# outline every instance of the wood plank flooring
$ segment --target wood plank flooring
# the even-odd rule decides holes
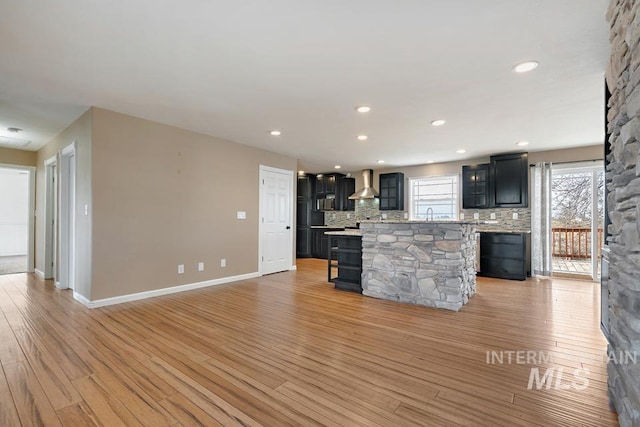
[[[283,426],[287,425],[366,426],[530,426],[615,426],[618,418],[608,407],[606,366],[603,360],[606,344],[598,328],[599,288],[593,283],[554,279],[523,282],[478,278],[478,294],[458,313],[380,300],[334,290],[326,280],[325,260],[298,260],[298,270],[225,285],[92,310],[74,301],[70,291],[62,291],[30,274],[0,275],[0,426],[92,426]],[[487,363],[487,351],[533,351],[554,359],[495,364]],[[540,390],[527,388],[532,368],[538,368],[541,378],[549,367],[563,370],[562,381],[549,377]],[[571,387],[576,368],[589,382],[583,391]]]

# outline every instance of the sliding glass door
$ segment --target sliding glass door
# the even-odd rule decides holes
[[[600,276],[600,259],[604,236],[603,230],[604,218],[604,170],[602,162],[588,162],[590,163],[552,165],[551,196],[551,238],[552,262],[554,275],[566,275],[589,278],[597,281]]]

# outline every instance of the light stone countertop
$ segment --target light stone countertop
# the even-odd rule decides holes
[[[522,234],[522,233],[526,234],[530,234],[532,230],[519,230],[489,229],[478,229],[477,232],[482,233],[501,233],[518,234]]]
[[[474,224],[476,225],[480,222],[476,221],[456,220],[411,220],[397,219],[399,220],[391,219],[392,220],[387,219],[383,220],[377,219],[370,220],[360,220],[359,223],[378,223],[385,224],[383,223],[392,224]]]
[[[362,236],[362,231],[354,229],[349,229],[351,230],[337,231],[328,231],[323,234],[327,235],[348,236],[353,236],[357,237]]]

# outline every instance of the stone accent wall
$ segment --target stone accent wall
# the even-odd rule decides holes
[[[365,220],[373,220],[380,219],[382,214],[386,215],[388,220],[400,220],[404,219],[405,211],[380,211],[379,206],[379,199],[364,199],[362,200],[356,200],[355,207],[355,211],[351,212],[341,211],[329,212],[325,212],[325,225],[333,227],[351,227],[356,225],[356,223]]]
[[[464,209],[460,210],[460,214],[464,214],[464,221],[474,221],[474,213],[479,213],[479,221],[498,221],[494,224],[477,224],[478,231],[489,230],[494,231],[499,230],[519,232],[526,232],[531,231],[531,208],[495,208],[493,209]],[[513,213],[518,213],[518,219],[513,219]],[[496,219],[491,219],[491,213],[496,215]]]
[[[425,222],[419,223],[365,223],[359,224],[362,231],[363,259],[362,285],[363,294],[374,297],[458,311],[476,291],[475,252],[476,248],[475,233],[475,226],[470,224]]]
[[[607,208],[611,221],[608,243],[610,250],[609,308],[610,354],[618,355],[622,352],[634,353],[640,358],[640,151],[640,1],[628,0],[612,0],[607,15],[610,28],[611,55],[606,74],[607,84],[612,95],[609,104],[608,122],[611,148],[606,175],[608,191]],[[632,363],[608,363],[608,380],[610,397],[618,413],[621,426],[640,426],[640,365]]]

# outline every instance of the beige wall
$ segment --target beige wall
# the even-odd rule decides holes
[[[0,147],[0,164],[7,164],[25,166],[36,166],[37,158],[37,152]]]
[[[93,108],[93,274],[91,300],[100,299],[232,276],[258,272],[259,164],[294,171],[298,163],[295,159],[197,133],[100,109]],[[247,211],[247,220],[236,220],[237,210]],[[185,264],[185,274],[177,275],[177,264]],[[205,272],[197,272],[197,262],[205,262]],[[220,268],[220,258],[226,258],[227,268]],[[295,244],[295,232],[291,237]]]
[[[45,217],[45,171],[44,162],[55,155],[59,158],[60,150],[76,141],[76,239],[75,243],[76,251],[76,269],[75,273],[76,287],[75,291],[88,298],[91,285],[91,177],[92,133],[92,108],[85,113],[51,141],[37,152],[36,193],[36,268],[44,273],[45,233],[44,223]],[[85,215],[84,205],[88,205],[88,215]]]

